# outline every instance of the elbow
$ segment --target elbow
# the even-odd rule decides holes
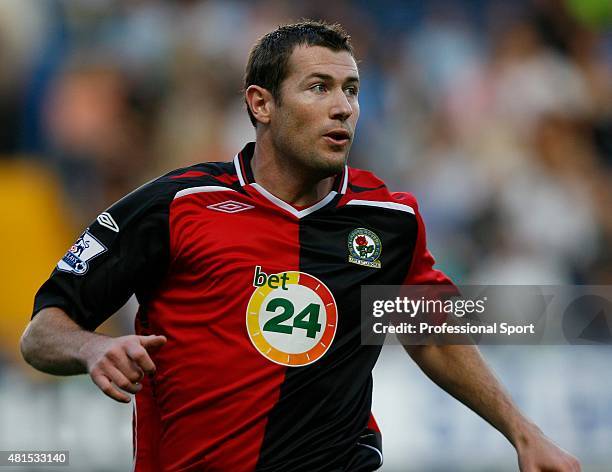
[[[35,333],[33,333],[32,324],[31,322],[26,328],[20,339],[20,351],[22,356],[26,363],[27,363],[35,368],[35,348],[36,346]]]

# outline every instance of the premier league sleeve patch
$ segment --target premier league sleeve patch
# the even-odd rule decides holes
[[[77,275],[83,275],[88,271],[89,265],[89,261],[96,257],[107,250],[105,246],[86,230],[79,238],[57,265],[57,269],[61,271],[73,273]]]

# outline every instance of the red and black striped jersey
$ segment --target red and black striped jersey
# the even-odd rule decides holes
[[[274,196],[254,181],[250,163],[255,145],[251,142],[230,162],[201,164],[167,174],[135,190],[100,215],[69,250],[36,295],[34,312],[57,305],[83,327],[92,331],[135,294],[140,304],[136,319],[136,333],[165,335],[169,342],[152,356],[158,370],[135,396],[135,470],[140,472],[163,471],[290,471],[375,470],[382,461],[380,435],[371,414],[372,372],[381,347],[360,344],[360,287],[364,284],[382,285],[451,283],[446,276],[433,268],[434,261],[426,247],[425,231],[414,197],[407,193],[391,193],[373,173],[347,167],[336,178],[330,194],[312,206],[298,209]]]

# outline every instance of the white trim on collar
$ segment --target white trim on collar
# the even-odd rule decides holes
[[[236,172],[240,185],[244,187],[246,185],[246,181],[241,169],[239,154],[241,153],[237,153],[233,159],[234,164]],[[349,170],[346,164],[343,171],[343,179],[342,186],[339,193],[341,194],[345,194],[347,189],[349,177]]]
[[[344,174],[342,187],[340,191],[341,194],[345,194],[347,189],[349,174],[348,167],[346,164],[344,167]]]
[[[244,178],[242,174],[239,158],[239,154],[236,154],[233,160],[236,172],[240,185],[244,187],[246,184]]]
[[[269,192],[263,187],[256,183],[252,183],[251,186],[257,190],[260,194],[279,207],[289,212],[298,218],[301,218],[310,214],[328,204],[337,194],[338,192],[332,191],[324,198],[317,203],[309,207],[302,210],[298,210],[292,206]]]

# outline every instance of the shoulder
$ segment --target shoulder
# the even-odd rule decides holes
[[[135,189],[114,204],[104,212],[113,218],[123,220],[131,220],[145,213],[158,212],[167,213],[169,207],[173,200],[183,192],[193,188],[220,187],[240,190],[240,186],[232,162],[216,162],[214,163],[202,163],[174,170],[152,180]]]
[[[418,204],[416,198],[412,193],[403,191],[399,192],[390,191],[384,181],[370,171],[356,168],[348,167],[348,182],[345,193],[340,203],[342,205],[349,205],[358,204],[398,210],[415,215],[418,210]]]
[[[169,201],[173,199],[179,191],[193,187],[206,186],[218,186],[230,188],[237,190],[240,186],[235,172],[234,165],[230,162],[212,162],[197,164],[187,167],[177,169],[169,172],[146,183],[126,196],[123,200],[141,200],[151,203],[157,201]]]
[[[233,162],[206,162],[174,170],[152,181],[160,187],[167,187],[170,192],[191,187],[198,186],[214,185],[237,189],[240,187],[239,181]]]

